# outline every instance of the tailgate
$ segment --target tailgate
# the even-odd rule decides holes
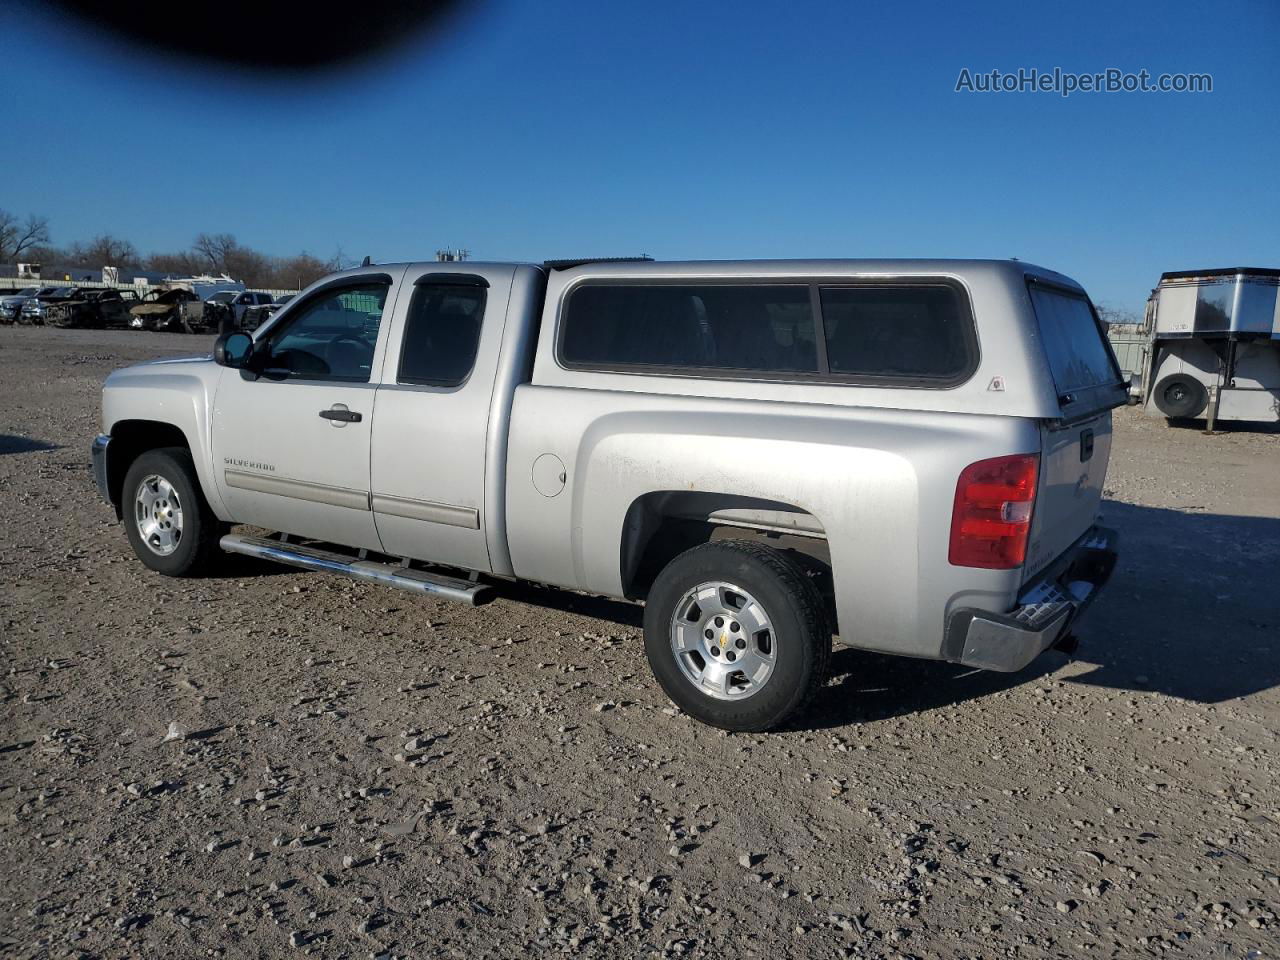
[[[1097,521],[1111,445],[1111,409],[1126,402],[1127,389],[1098,317],[1084,292],[1029,277],[1029,290],[1049,371],[1053,378],[1060,416],[1041,423],[1041,458],[1039,488],[1034,510],[1024,575],[1029,580],[1074,544]]]
[[[1097,520],[1111,447],[1111,416],[1108,410],[1088,420],[1064,426],[1045,424],[1041,427],[1042,446],[1038,494],[1035,505],[1023,580],[1032,578],[1075,543]]]

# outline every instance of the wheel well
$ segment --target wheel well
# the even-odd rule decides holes
[[[798,507],[777,501],[734,495],[681,491],[666,491],[647,494],[634,501],[626,514],[620,556],[623,590],[630,599],[644,599],[660,571],[680,553],[706,542],[725,539],[758,541],[793,556],[816,582],[829,605],[834,606],[830,553],[824,529],[816,516]]]
[[[119,516],[122,509],[122,491],[125,475],[138,456],[149,450],[168,447],[180,447],[190,450],[190,444],[181,429],[171,424],[156,421],[126,420],[113,424],[107,465],[108,471],[108,487],[111,500]]]

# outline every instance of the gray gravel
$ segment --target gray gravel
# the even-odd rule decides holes
[[[1122,566],[1085,625],[1076,661],[1051,653],[1015,677],[840,651],[816,709],[792,730],[774,735],[726,735],[691,722],[666,702],[643,661],[636,607],[573,595],[524,589],[475,611],[334,578],[228,559],[221,575],[198,581],[163,580],[136,563],[115,520],[96,497],[86,463],[103,375],[130,360],[208,349],[209,338],[0,327],[0,637],[6,671],[0,683],[0,956],[661,957],[1274,957],[1280,889],[1277,734],[1280,723],[1280,434],[1236,432],[1212,438],[1119,410],[1105,517],[1122,531]]]

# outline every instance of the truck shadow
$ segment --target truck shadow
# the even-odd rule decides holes
[[[1215,425],[1215,433],[1272,434],[1280,434],[1280,422],[1274,423],[1266,423],[1254,421],[1218,421]],[[1170,419],[1166,421],[1170,429],[1198,432],[1205,432],[1208,424],[1205,420]]]
[[[1103,506],[1103,521],[1120,532],[1120,560],[1112,580],[1079,627],[1081,642],[1072,667],[1061,679],[1067,683],[1121,690],[1154,692],[1201,703],[1217,703],[1280,687],[1280,606],[1274,574],[1280,567],[1280,520],[1160,509],[1109,501]],[[797,727],[819,729],[887,719],[979,698],[1039,679],[1067,664],[1067,657],[1051,650],[1018,674],[997,674],[940,662],[912,660],[841,649],[833,658],[832,679]]]
[[[57,445],[26,437],[16,435],[0,434],[0,456],[5,455],[54,450],[59,449]]]
[[[643,608],[640,604],[593,595],[583,594],[522,582],[503,582],[497,588],[497,596],[503,599],[557,611],[609,621],[630,630],[641,630],[643,625]]]
[[[1097,666],[1094,670],[1071,678],[1070,682],[1115,689],[1150,690],[1203,703],[1223,702],[1280,686],[1280,600],[1275,573],[1280,569],[1280,519],[1168,510],[1107,501],[1102,518],[1121,532],[1120,559],[1115,575],[1083,625],[1077,659]]]
[[[984,697],[1041,678],[1064,664],[1067,660],[1062,654],[1050,651],[1016,674],[997,673],[940,661],[922,660],[876,654],[846,648],[835,651],[832,660],[830,681],[818,695],[809,710],[791,725],[792,729],[819,730],[861,723],[871,723],[941,708]]]

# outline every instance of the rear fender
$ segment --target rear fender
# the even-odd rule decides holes
[[[797,515],[811,516],[828,540],[839,620],[873,636],[915,636],[917,553],[916,473],[908,459],[875,446],[844,443],[828,424],[791,417],[780,435],[732,435],[744,425],[713,413],[666,415],[620,413],[596,420],[582,439],[573,494],[572,551],[576,578],[585,590],[617,596],[625,595],[620,549],[629,512],[640,498],[670,491],[699,492],[790,506]]]

